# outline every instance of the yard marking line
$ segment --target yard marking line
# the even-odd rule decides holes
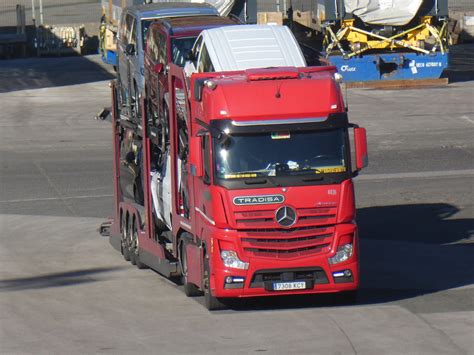
[[[45,201],[58,200],[79,199],[96,198],[109,197],[113,197],[113,194],[105,194],[101,195],[88,195],[78,196],[60,197],[38,198],[26,199],[6,200],[0,200],[0,203],[7,203],[26,202]]]
[[[357,180],[365,181],[376,180],[398,179],[415,178],[432,178],[441,177],[464,176],[470,176],[474,175],[474,169],[466,169],[464,170],[459,170],[437,171],[411,172],[401,173],[372,174],[361,175],[355,179]]]
[[[463,115],[459,117],[462,119],[463,119],[468,122],[472,124],[474,123],[474,120],[467,116],[467,115]]]
[[[66,208],[70,211],[73,216],[76,216],[76,214],[72,207],[66,203],[61,192],[56,186],[50,178],[44,169],[35,161],[33,163],[47,181],[48,183],[51,187],[56,193],[59,197],[59,200],[61,200]]]

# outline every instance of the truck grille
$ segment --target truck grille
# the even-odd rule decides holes
[[[255,256],[260,257],[283,258],[291,258],[313,254],[324,253],[328,252],[330,247],[334,232],[334,227],[298,227],[290,229],[264,229],[242,230],[241,242],[244,253],[249,257]]]
[[[252,229],[282,228],[275,220],[275,209],[271,210],[266,210],[243,212],[235,212],[234,216],[237,229]],[[294,227],[302,227],[318,225],[326,225],[335,224],[335,221],[337,209],[336,207],[332,207],[328,208],[302,208],[296,209],[298,220]]]

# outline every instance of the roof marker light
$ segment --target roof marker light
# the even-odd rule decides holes
[[[334,76],[334,80],[338,83],[342,83],[343,81],[343,76],[339,73],[335,73]]]
[[[214,81],[210,80],[206,80],[204,83],[205,86],[210,89],[213,90],[217,87],[217,85]]]

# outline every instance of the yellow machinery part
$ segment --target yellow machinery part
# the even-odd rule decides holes
[[[424,49],[424,43],[434,37],[436,45],[434,48],[438,47],[444,54],[447,44],[444,40],[446,36],[446,23],[439,29],[432,25],[432,17],[426,16],[421,19],[420,24],[403,32],[390,37],[383,36],[354,27],[354,19],[344,20],[343,19],[340,30],[335,34],[330,27],[327,27],[328,31],[325,41],[328,43],[327,49],[328,55],[336,46],[341,50],[341,41],[348,41],[351,45],[352,50],[343,54],[349,57],[354,56],[371,49],[388,49],[392,50],[406,48],[428,55],[429,51]]]

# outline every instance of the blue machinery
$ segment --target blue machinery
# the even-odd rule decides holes
[[[363,56],[346,59],[342,56],[329,56],[330,63],[336,66],[346,82],[390,81],[405,80],[415,80],[438,79],[448,64],[448,54],[436,53],[432,55],[420,54],[409,52],[395,52],[397,53],[374,54],[368,54]]]

